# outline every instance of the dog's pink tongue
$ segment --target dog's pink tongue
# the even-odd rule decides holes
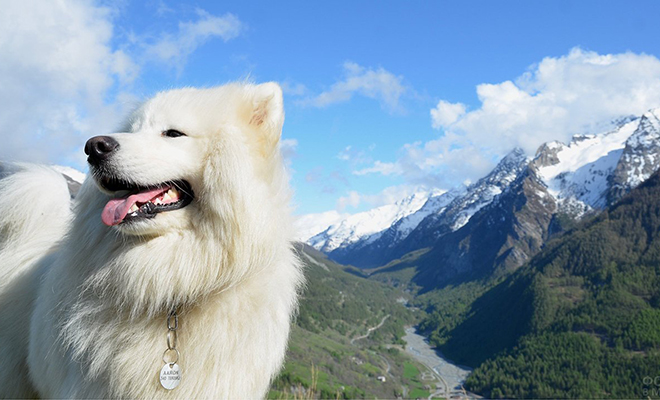
[[[123,221],[132,205],[138,202],[145,203],[163,193],[168,188],[157,188],[131,195],[126,198],[111,199],[104,208],[102,214],[102,221],[105,225],[110,226],[117,225]]]

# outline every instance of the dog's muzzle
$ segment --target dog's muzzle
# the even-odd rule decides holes
[[[107,136],[96,136],[91,138],[87,141],[84,149],[85,153],[88,157],[87,161],[91,165],[98,166],[109,158],[119,147],[119,143],[111,137]]]

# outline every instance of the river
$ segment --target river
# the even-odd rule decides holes
[[[406,334],[402,339],[407,343],[406,352],[413,356],[416,360],[430,368],[440,380],[437,385],[438,391],[432,394],[432,398],[440,395],[448,396],[451,394],[465,394],[462,385],[472,370],[467,367],[460,366],[453,364],[442,356],[442,354],[430,345],[425,337],[417,333],[415,327],[407,327]],[[445,384],[447,386],[449,393],[445,393]],[[431,379],[423,379],[430,381]]]

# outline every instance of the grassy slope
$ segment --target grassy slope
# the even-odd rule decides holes
[[[414,315],[396,300],[407,295],[393,287],[369,280],[346,271],[346,267],[340,266],[309,247],[305,247],[300,256],[306,264],[307,287],[301,299],[300,310],[292,334],[284,370],[274,382],[270,397],[275,398],[302,396],[299,387],[307,388],[314,387],[316,396],[323,398],[393,398],[403,393],[402,384],[411,390],[420,389],[418,380],[403,375],[405,363],[424,369],[405,354],[389,345],[400,344],[404,325],[414,323]],[[351,343],[351,339],[365,334],[369,328],[378,325],[386,315],[390,315],[381,328],[374,331],[366,338]],[[386,376],[387,382],[379,382],[376,378],[380,375]],[[389,362],[390,374],[386,373]]]

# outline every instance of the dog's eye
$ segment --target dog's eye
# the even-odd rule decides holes
[[[162,135],[165,136],[169,137],[174,138],[182,136],[186,136],[185,134],[179,131],[173,129],[169,129],[167,130],[162,132]]]

